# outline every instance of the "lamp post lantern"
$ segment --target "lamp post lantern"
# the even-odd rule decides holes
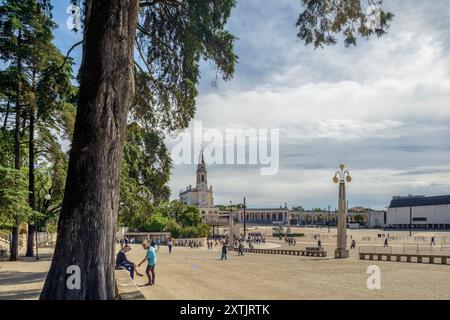
[[[337,234],[337,247],[335,251],[335,258],[349,258],[349,252],[347,249],[346,219],[346,201],[345,184],[351,182],[351,177],[349,173],[345,168],[345,164],[340,164],[339,169],[335,174],[333,181],[339,185],[338,217]]]

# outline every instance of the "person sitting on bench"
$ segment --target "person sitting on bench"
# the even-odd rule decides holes
[[[133,280],[134,278],[134,273],[138,274],[137,275],[142,277],[143,275],[140,273],[138,271],[135,264],[129,261],[126,256],[126,253],[131,250],[131,248],[127,243],[123,248],[117,255],[116,262],[116,268],[120,268],[118,269],[124,268],[130,272],[130,275]]]

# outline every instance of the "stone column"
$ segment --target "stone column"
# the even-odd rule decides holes
[[[335,258],[349,258],[349,252],[347,249],[347,245],[346,222],[346,217],[345,213],[346,206],[345,183],[343,179],[339,182],[339,207],[338,211],[337,242],[337,247],[335,251]]]
[[[291,233],[291,231],[290,218],[289,211],[286,216],[287,218],[287,229],[286,233],[289,234]]]
[[[234,243],[233,226],[234,226],[233,215],[231,211],[230,210],[229,217],[229,249],[232,250],[234,249],[233,243]]]

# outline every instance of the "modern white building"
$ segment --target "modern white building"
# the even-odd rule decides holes
[[[396,196],[392,199],[387,212],[387,226],[389,227],[403,229],[410,229],[410,223],[413,229],[450,229],[450,195],[426,197],[427,196],[416,196],[410,195],[405,197]]]

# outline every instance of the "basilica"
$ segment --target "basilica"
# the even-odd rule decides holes
[[[196,173],[196,185],[194,188],[190,185],[185,189],[180,192],[179,196],[180,200],[186,204],[191,205],[197,206],[202,214],[203,218],[207,215],[219,215],[219,209],[214,207],[214,202],[212,186],[208,186],[207,179],[207,172],[206,165],[204,159],[203,151],[201,151]]]

